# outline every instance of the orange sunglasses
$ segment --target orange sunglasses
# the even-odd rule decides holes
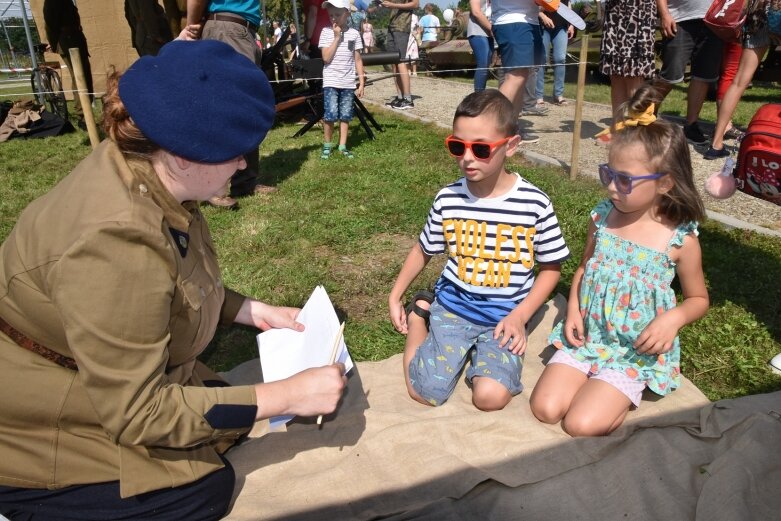
[[[445,145],[451,155],[458,158],[463,157],[468,147],[471,150],[473,155],[478,159],[485,160],[490,158],[496,148],[503,145],[509,141],[512,137],[507,137],[501,140],[491,143],[476,141],[467,141],[456,138],[452,135],[445,139]]]

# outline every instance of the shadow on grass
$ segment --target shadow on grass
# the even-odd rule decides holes
[[[781,341],[781,263],[778,256],[780,252],[773,252],[766,238],[756,233],[741,230],[729,231],[710,226],[702,229],[700,238],[703,252],[703,266],[706,277],[711,282],[709,290],[712,305],[731,302],[747,310],[763,323],[776,341]],[[742,241],[737,240],[736,234],[740,234]]]
[[[266,155],[261,152],[261,157],[259,166],[260,172],[260,176],[272,185],[277,185],[301,170],[303,163],[307,161],[309,152],[319,149],[319,145],[308,145],[301,143],[301,146],[289,149],[278,149],[274,151],[269,155]],[[315,127],[310,131],[316,131],[319,129]]]
[[[751,89],[747,89],[741,97],[741,101],[748,102],[763,103],[777,103],[781,102],[781,94],[773,96],[768,94],[768,92],[759,92],[753,93]]]

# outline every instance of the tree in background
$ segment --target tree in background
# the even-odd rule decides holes
[[[280,26],[284,28],[290,23],[294,21],[292,9],[292,2],[289,0],[264,0],[264,18],[261,25],[260,32],[264,38],[273,34],[273,30],[270,25],[274,21],[280,22]],[[299,9],[298,15],[299,23],[303,25],[303,15],[301,11],[303,2],[298,0],[297,5]]]
[[[5,52],[10,51],[9,44],[15,53],[29,55],[28,45],[22,18],[18,17],[10,17],[3,20],[6,31],[0,32],[0,47]],[[29,20],[32,35],[33,45],[39,44],[40,40],[33,21]]]

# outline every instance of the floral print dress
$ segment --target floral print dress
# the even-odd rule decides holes
[[[633,344],[646,325],[658,315],[677,306],[677,301],[671,283],[675,275],[675,263],[669,258],[669,250],[682,246],[686,234],[698,234],[695,221],[677,227],[664,253],[614,235],[605,229],[605,221],[613,206],[611,201],[605,200],[592,209],[591,216],[596,226],[594,254],[586,264],[579,297],[580,312],[584,320],[585,342],[582,347],[571,346],[564,336],[562,320],[552,331],[549,340],[554,346],[567,352],[577,360],[591,364],[591,373],[596,374],[605,368],[620,371],[632,378],[646,383],[649,389],[660,395],[666,395],[680,385],[680,349],[677,335],[669,352],[656,355],[636,354]]]

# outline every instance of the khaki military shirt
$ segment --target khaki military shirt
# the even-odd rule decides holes
[[[232,322],[245,298],[223,288],[208,227],[195,202],[180,204],[167,191],[147,161],[127,161],[112,141],[105,141],[50,192],[29,205],[0,249],[0,317],[31,339],[76,361],[79,371],[69,370],[21,347],[0,333],[0,484],[17,487],[46,488],[119,480],[122,497],[191,482],[223,466],[218,454],[253,425],[256,409],[254,387],[204,387],[204,381],[217,378],[195,359],[212,338],[219,321]]]
[[[391,8],[389,14],[388,31],[407,32],[407,33],[411,32],[411,25],[413,9],[403,9]],[[403,0],[399,0],[400,3]]]

